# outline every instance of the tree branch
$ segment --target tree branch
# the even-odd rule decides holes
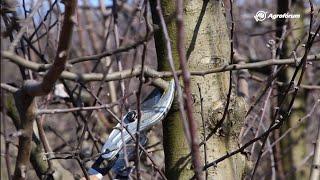
[[[138,65],[131,69],[127,69],[125,70],[107,74],[105,78],[102,73],[90,73],[78,74],[67,71],[63,71],[59,77],[67,80],[88,82],[93,81],[100,81],[104,79],[106,82],[111,81],[130,78],[140,75],[141,71],[141,66]],[[277,59],[279,60],[271,59],[258,62],[239,64],[226,65],[209,70],[205,71],[190,71],[191,76],[204,76],[210,74],[236,70],[247,69],[254,69],[261,68],[274,65],[289,65],[296,64],[299,60],[292,58],[287,59]],[[7,51],[2,51],[1,54],[2,58],[6,58],[15,63],[36,72],[45,71],[53,66],[50,64],[41,64],[25,60],[25,59],[19,56]],[[147,77],[156,78],[160,78],[173,77],[173,73],[170,71],[157,71],[145,65],[144,69],[144,73]],[[308,61],[320,61],[320,54],[306,56]],[[178,76],[182,75],[182,71],[177,69],[176,73]]]
[[[48,72],[40,83],[32,80],[26,81],[22,88],[14,93],[15,102],[18,110],[21,121],[21,126],[18,128],[23,132],[19,139],[19,147],[15,170],[13,179],[18,180],[22,180],[26,179],[27,166],[29,161],[31,150],[32,141],[33,125],[34,120],[36,113],[36,106],[35,97],[48,94],[52,89],[56,81],[60,76],[64,69],[67,58],[72,35],[74,20],[75,13],[77,2],[76,0],[70,0],[64,2],[65,6],[65,14],[62,29],[60,35],[57,54],[56,55],[55,60]]]

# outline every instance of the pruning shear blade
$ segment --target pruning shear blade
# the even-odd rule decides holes
[[[171,107],[174,97],[174,92],[175,88],[174,81],[170,80],[169,86],[161,97],[158,103],[150,108],[142,109],[141,112],[140,127],[140,131],[144,131],[149,129],[164,118],[167,114]],[[133,122],[129,122],[123,126],[127,126],[121,132],[121,125],[117,124],[116,128],[112,131],[106,142],[103,147],[101,152],[106,152],[101,156],[107,160],[111,160],[116,157],[116,156],[122,148],[123,144],[128,142],[132,139],[131,136],[136,134],[137,126],[137,118],[135,118]],[[132,115],[132,110],[124,116],[123,120],[127,119],[129,114]],[[121,133],[123,133],[123,139],[122,141]]]

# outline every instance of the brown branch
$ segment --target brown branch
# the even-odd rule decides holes
[[[65,67],[66,61],[68,57],[68,54],[72,36],[73,27],[75,22],[74,21],[76,14],[76,3],[78,3],[75,0],[71,1],[65,1],[65,15],[61,32],[60,34],[58,48],[53,65],[52,66],[44,77],[41,83],[34,86],[26,89],[27,94],[31,96],[39,96],[48,94],[52,89],[57,79],[59,78]]]
[[[136,131],[136,140],[137,138],[136,145],[136,158],[135,162],[136,168],[136,176],[138,180],[141,179],[140,164],[140,154],[139,150],[140,132],[141,114],[142,116],[141,109],[141,98],[142,86],[145,80],[144,76],[144,72],[145,62],[147,55],[147,50],[148,48],[147,43],[144,43],[143,48],[141,64],[142,68],[141,67],[141,72],[139,78],[139,84],[138,91],[136,95],[137,99],[137,109],[138,115]],[[145,26],[147,35],[149,35],[153,28],[148,17],[148,10],[147,1],[144,1],[145,5],[145,9],[143,13],[144,18],[146,26],[145,24]],[[122,80],[121,84],[123,82]]]
[[[21,136],[19,136],[19,147],[13,179],[17,180],[21,180],[26,179],[27,167],[27,165],[29,161],[31,151],[33,127],[33,122],[35,117],[35,113],[36,105],[33,96],[29,96],[27,95],[24,87],[26,87],[34,83],[33,81],[26,81],[24,86],[16,92],[14,94],[15,103],[18,110],[21,121],[21,123],[18,130],[23,132]]]
[[[45,154],[46,153],[53,151],[50,149],[52,149],[49,143],[43,127],[43,123],[45,119],[45,115],[43,115],[39,118],[40,117],[36,117],[36,122],[37,124],[39,137],[42,143],[44,150]],[[49,173],[53,173],[54,172],[53,167],[53,165],[52,161],[48,160],[48,168],[47,172]],[[47,102],[49,101],[51,96],[49,95],[48,94],[45,104],[46,108],[47,107],[49,103]]]
[[[42,153],[43,153],[41,145],[38,140],[33,140],[32,145],[30,159],[30,161],[35,171],[39,178],[45,173],[48,167],[48,165],[46,161],[43,161],[42,156],[43,158]],[[13,97],[10,96],[8,99],[6,99],[7,115],[11,118],[15,125],[16,129],[19,129],[21,122],[20,124],[20,119],[17,111],[13,102]],[[22,131],[18,131],[13,134],[9,135],[9,137],[15,137],[20,136],[21,132]]]
[[[248,70],[244,69],[242,69],[237,72],[238,88],[237,88],[239,96],[241,96],[245,98],[245,100],[248,100],[249,96],[249,89],[248,78],[249,74]],[[234,59],[237,64],[241,64],[242,65],[246,64],[246,58],[241,57],[235,50],[234,57]]]
[[[77,2],[76,0],[65,1],[65,14],[62,28],[59,41],[58,50],[56,55],[55,60],[52,66],[47,73],[41,83],[30,80],[26,81],[22,88],[15,92],[14,94],[16,106],[18,110],[21,121],[21,125],[18,129],[23,132],[19,139],[19,147],[16,164],[14,175],[13,179],[17,180],[21,180],[26,179],[27,167],[29,160],[31,151],[32,143],[33,124],[36,113],[36,107],[35,96],[45,95],[49,93],[53,87],[55,82],[59,78],[65,67],[65,63],[67,59],[69,47],[71,40],[74,22],[73,21],[75,13]]]

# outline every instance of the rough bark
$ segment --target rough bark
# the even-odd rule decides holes
[[[185,2],[184,12],[187,57],[189,70],[208,70],[220,66],[229,65],[230,49],[230,44],[226,22],[224,14],[224,9],[220,1],[215,1],[189,0]],[[206,134],[210,134],[211,130],[222,116],[227,97],[229,77],[229,72],[212,74],[201,77],[192,76],[191,81],[191,90],[194,98],[193,113],[199,127],[198,132],[203,133],[201,118],[201,104],[198,86],[200,86],[203,99],[203,119],[205,120]],[[193,175],[189,153],[189,148],[184,136],[182,123],[179,117],[177,106],[174,106],[167,118],[163,123],[164,143],[166,170],[166,174],[169,179],[190,179]],[[233,95],[231,101],[228,116],[218,134],[213,135],[207,142],[206,149],[209,162],[221,156],[231,149],[237,148],[238,142],[238,136],[245,115],[244,100]],[[237,155],[223,162],[216,168],[208,168],[208,177],[216,179],[241,179],[245,166],[245,158],[241,155]],[[175,24],[175,6],[174,1],[165,0],[160,2],[167,24],[168,32],[171,39],[173,57],[177,69],[178,67],[178,58],[176,46],[177,30]],[[165,53],[164,42],[160,32],[155,35],[159,65],[161,70],[169,70],[169,66],[165,58]],[[201,151],[203,156],[203,147],[200,147]],[[153,19],[157,24],[157,18]],[[200,139],[203,140],[202,134]]]

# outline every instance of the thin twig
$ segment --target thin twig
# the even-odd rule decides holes
[[[19,137],[19,148],[17,157],[16,166],[13,179],[21,180],[26,178],[26,173],[31,151],[31,145],[33,129],[33,125],[35,114],[35,109],[36,109],[34,97],[48,94],[51,90],[62,72],[63,72],[68,55],[69,46],[71,41],[72,34],[74,22],[72,21],[74,15],[77,4],[75,0],[65,2],[65,17],[63,23],[63,25],[59,39],[58,50],[55,59],[54,63],[47,73],[44,78],[41,82],[27,81],[24,86],[15,93],[15,101],[19,114],[21,121],[21,126],[18,130],[23,130],[24,135]]]
[[[205,167],[207,164],[207,149],[205,148],[207,148],[206,144],[207,146],[206,137],[206,127],[204,118],[203,105],[203,99],[201,91],[201,88],[199,83],[197,83],[198,89],[199,89],[200,101],[201,116],[203,132],[203,146]],[[208,178],[208,172],[206,168],[205,173],[205,179],[207,180]]]
[[[312,27],[313,14],[311,12],[310,19],[310,27],[307,41],[303,57],[301,61],[295,70],[291,79],[290,84],[286,90],[284,95],[282,99],[280,100],[279,104],[279,108],[277,108],[274,115],[272,119],[272,121],[268,129],[270,129],[275,123],[276,125],[276,121],[279,121],[280,124],[282,124],[290,117],[293,106],[293,104],[297,95],[306,67],[306,60],[308,53],[309,53],[312,46],[315,38],[318,33],[319,33],[320,29],[320,24],[318,27],[315,32],[316,33],[311,33]],[[301,72],[299,77],[298,82],[294,89],[294,92],[289,103],[289,105],[284,115],[279,114],[282,107],[288,94],[290,90],[291,86],[295,84],[294,81],[300,69],[301,69]],[[256,162],[253,170],[251,175],[251,179],[253,178],[258,166],[259,160],[261,159],[262,151],[266,143],[267,137],[268,139],[269,134],[267,134],[263,139],[262,147],[261,148],[259,152],[258,158]],[[313,9],[313,6],[311,2],[310,3],[311,9]]]
[[[271,147],[273,147],[283,139],[290,133],[294,130],[295,130],[299,127],[300,127],[302,123],[310,117],[311,117],[311,115],[315,112],[316,108],[317,107],[318,107],[320,103],[320,99],[319,98],[313,106],[309,113],[303,117],[299,119],[298,124],[292,127],[291,127],[285,131],[282,135],[271,144]],[[262,155],[262,158],[265,154],[266,156],[266,152],[265,151]]]

